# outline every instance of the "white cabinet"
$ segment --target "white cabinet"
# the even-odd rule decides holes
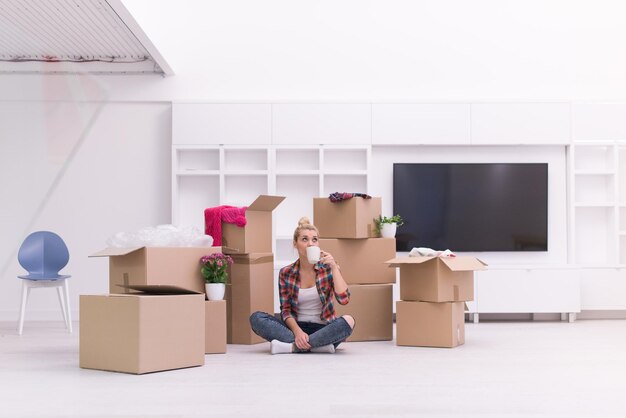
[[[571,128],[570,117],[570,105],[566,103],[484,103],[484,104],[471,104],[471,132],[472,144],[476,145],[499,144],[534,144],[538,145],[557,144],[569,144]]]
[[[364,144],[371,145],[371,104],[274,104],[272,111],[272,144]]]
[[[198,145],[215,144],[269,144],[271,140],[271,104],[217,104],[195,103],[174,103],[172,107],[172,134],[173,144],[194,144]]]
[[[582,310],[626,310],[626,268],[580,268],[581,288],[581,306]]]
[[[444,145],[454,144],[459,145],[470,145],[470,104],[445,104],[372,104],[372,145],[402,144],[411,145],[421,144]]]
[[[581,311],[581,304],[579,270],[574,267],[522,267],[490,267],[489,270],[475,272],[475,285],[476,305],[474,309],[479,313],[567,313],[574,314]]]
[[[605,141],[626,140],[626,104],[622,103],[577,103],[572,105],[572,137],[573,141]]]

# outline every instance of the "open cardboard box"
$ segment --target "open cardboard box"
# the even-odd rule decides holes
[[[286,198],[283,196],[260,195],[254,202],[250,204],[246,210],[245,215],[247,223],[243,228],[236,225],[228,223],[222,223],[222,245],[224,249],[224,253],[230,254],[247,253],[262,253],[272,252],[272,211]]]
[[[406,257],[393,258],[385,262],[391,267],[400,267],[400,300],[407,301],[449,302],[462,301],[470,301],[474,299],[473,271],[486,270],[487,264],[476,258],[467,256],[447,257]]]
[[[205,293],[204,280],[200,272],[200,260],[202,256],[223,251],[221,247],[142,247],[121,248],[110,247],[89,256],[92,257],[109,257],[109,293],[130,293],[130,285],[170,285],[200,293]]]
[[[137,294],[80,295],[80,314],[79,363],[81,368],[95,369],[140,374],[203,365],[205,350],[205,295],[172,286],[155,288],[156,294],[143,293]],[[165,292],[180,292],[183,294],[162,294]],[[151,291],[150,287],[142,287],[146,292]]]

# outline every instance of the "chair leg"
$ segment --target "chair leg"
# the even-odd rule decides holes
[[[65,279],[63,284],[65,296],[65,301],[66,315],[68,332],[72,334],[71,308],[70,310],[69,288],[68,281],[69,280]]]
[[[20,312],[20,316],[18,326],[18,335],[22,335],[23,331],[23,327],[25,312],[25,310],[30,289],[27,284],[25,280],[22,280],[22,296]]]
[[[68,327],[68,321],[66,311],[64,297],[65,299],[64,290],[61,286],[57,286],[59,287],[56,287],[58,299],[60,304],[64,321],[66,327]]]

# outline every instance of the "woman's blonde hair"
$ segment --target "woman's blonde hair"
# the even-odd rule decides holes
[[[294,231],[293,240],[294,245],[297,241],[297,240],[300,235],[301,231],[306,230],[312,231],[316,232],[319,236],[319,232],[317,228],[312,224],[311,223],[308,217],[303,217],[298,221],[298,225]]]

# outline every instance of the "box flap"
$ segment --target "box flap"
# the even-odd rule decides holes
[[[284,196],[259,195],[253,203],[249,205],[247,210],[256,211],[265,211],[270,212],[274,210],[285,198]]]
[[[273,253],[251,253],[247,254],[229,254],[233,259],[235,264],[260,264],[268,262],[273,262]]]
[[[129,254],[140,249],[144,248],[144,246],[137,247],[131,247],[123,248],[113,247],[109,247],[103,250],[97,252],[93,254],[89,255],[89,257],[104,257],[121,256]]]
[[[200,292],[171,285],[136,285],[130,284],[128,285],[116,285],[120,287],[140,291],[141,291],[147,294],[162,295],[194,294],[203,294]]]
[[[486,264],[480,260],[474,257],[460,257],[441,257],[439,258],[450,270],[455,271],[469,271],[486,270]]]
[[[411,264],[421,264],[437,257],[411,257],[405,256],[407,257],[397,257],[386,261],[385,264],[389,264],[390,267],[398,267],[402,265]]]

